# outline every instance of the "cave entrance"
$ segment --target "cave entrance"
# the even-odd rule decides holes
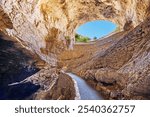
[[[112,22],[104,20],[96,20],[94,21],[88,22],[79,26],[76,30],[76,33],[75,38],[76,42],[88,42],[96,40],[106,36],[116,31],[117,31],[118,27],[117,29],[117,25]]]

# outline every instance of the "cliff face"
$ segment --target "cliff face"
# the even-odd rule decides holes
[[[98,46],[102,49],[99,52],[95,53],[93,57],[89,59],[85,56],[84,55],[78,59],[85,60],[86,60],[86,64],[85,62],[80,62],[76,59],[74,57],[74,61],[77,60],[78,66],[75,66],[71,60],[71,59],[66,62],[72,62],[72,66],[68,68],[86,79],[91,80],[95,80],[97,83],[95,87],[99,90],[104,90],[105,94],[107,92],[109,96],[114,95],[113,93],[117,93],[120,97],[122,99],[149,99],[150,97],[149,91],[150,91],[149,85],[150,81],[149,79],[150,75],[150,39],[149,41],[150,36],[149,32],[150,30],[149,26],[150,22],[150,18],[148,18],[142,23],[134,29],[125,34],[125,35],[116,42],[111,44],[108,48],[103,48],[104,45]],[[104,86],[106,88],[101,88]],[[117,98],[115,97],[113,96],[113,98]]]
[[[149,39],[150,35],[148,33],[150,29],[149,24],[150,4],[149,0],[35,0],[28,0],[24,1],[16,0],[0,0],[0,30],[6,34],[19,41],[22,46],[31,51],[39,55],[41,59],[45,60],[49,65],[54,67],[57,66],[65,68],[63,69],[68,69],[74,72],[87,79],[96,81],[95,89],[96,88],[103,91],[110,97],[116,98],[118,94],[122,98],[130,98],[128,99],[135,98],[149,98],[150,94],[149,83],[150,83],[149,78],[150,59],[149,52]],[[76,45],[73,48],[75,31],[78,26],[84,23],[93,20],[108,20],[118,24],[120,33],[112,35],[102,40],[99,40],[93,43]],[[72,49],[68,51],[67,49]]]
[[[1,29],[6,33],[21,42],[22,45],[36,53],[44,60],[53,65],[57,65],[57,55],[65,49],[66,45],[71,48],[72,48],[74,41],[74,32],[77,27],[82,24],[88,21],[95,20],[109,20],[119,25],[121,30],[127,30],[136,26],[145,19],[148,13],[149,0],[124,0],[120,1],[112,0],[35,0],[30,0],[25,1],[15,0],[0,0],[0,19],[2,19],[0,25],[2,25]],[[66,42],[66,37],[69,37],[70,41]]]
[[[150,39],[149,41],[150,36],[149,32],[150,30],[149,26],[150,22],[150,18],[148,18],[139,25],[133,29],[127,32],[120,32],[107,37],[103,39],[92,42],[88,44],[76,44],[74,50],[68,51],[63,52],[60,56],[63,65],[63,69],[65,69],[73,72],[84,78],[88,81],[98,90],[102,92],[110,99],[150,99],[150,95],[149,93],[150,89],[149,87],[150,79],[149,81],[150,75]]]

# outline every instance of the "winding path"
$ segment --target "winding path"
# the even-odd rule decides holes
[[[81,99],[82,100],[103,100],[104,99],[100,93],[93,88],[84,80],[78,76],[74,74],[70,73],[66,73],[71,77],[73,78],[71,79],[74,79],[77,83],[77,84],[79,91]]]

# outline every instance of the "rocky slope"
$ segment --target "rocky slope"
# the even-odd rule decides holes
[[[150,99],[149,94],[150,88],[149,90],[150,66],[150,54],[149,47],[150,49],[150,44],[149,40],[150,36],[149,32],[150,30],[149,26],[150,22],[150,18],[147,18],[145,21],[135,28],[134,29],[120,35],[120,33],[116,34],[113,35],[103,40],[100,40],[95,43],[88,44],[90,45],[85,44],[80,47],[82,45],[76,45],[76,47],[80,50],[67,51],[63,53],[61,57],[65,64],[63,68],[69,70],[77,74],[90,81],[95,81],[94,86],[97,90],[103,91],[109,98],[126,99]],[[112,37],[115,37],[115,41],[112,41]],[[98,48],[99,47],[100,48],[95,50],[92,48]],[[117,37],[118,34],[118,39]],[[106,40],[108,39],[109,41]]]
[[[150,4],[149,0],[35,0],[28,0],[24,1],[16,0],[0,0],[0,30],[18,41],[22,46],[33,53],[37,54],[41,59],[46,61],[49,65],[51,67],[59,69],[65,69],[76,73],[91,82],[96,89],[104,92],[108,98],[119,99],[149,99],[149,76],[150,61],[149,50],[149,34],[150,26],[149,24]],[[119,32],[101,40],[87,44],[80,44],[73,46],[75,42],[74,41],[75,31],[78,26],[84,23],[93,20],[109,20],[119,25]],[[53,97],[53,94],[48,94],[49,97]],[[57,83],[61,86],[61,83]],[[66,50],[71,49],[73,50]]]
[[[32,82],[32,83],[40,86],[40,87],[37,92],[33,93],[28,99],[45,100],[74,100],[76,96],[75,92],[74,81],[67,75],[59,71],[58,69],[50,67],[51,66],[45,66],[44,68],[35,74],[29,77],[23,81],[20,82]]]

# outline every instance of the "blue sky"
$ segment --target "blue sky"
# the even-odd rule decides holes
[[[113,23],[109,21],[99,20],[95,20],[97,21],[88,22],[84,24],[79,27],[78,28],[76,31],[76,33],[80,34],[84,36],[86,36],[90,38],[94,38],[95,37],[100,38],[109,34],[115,30],[117,26],[118,25],[116,25]]]

